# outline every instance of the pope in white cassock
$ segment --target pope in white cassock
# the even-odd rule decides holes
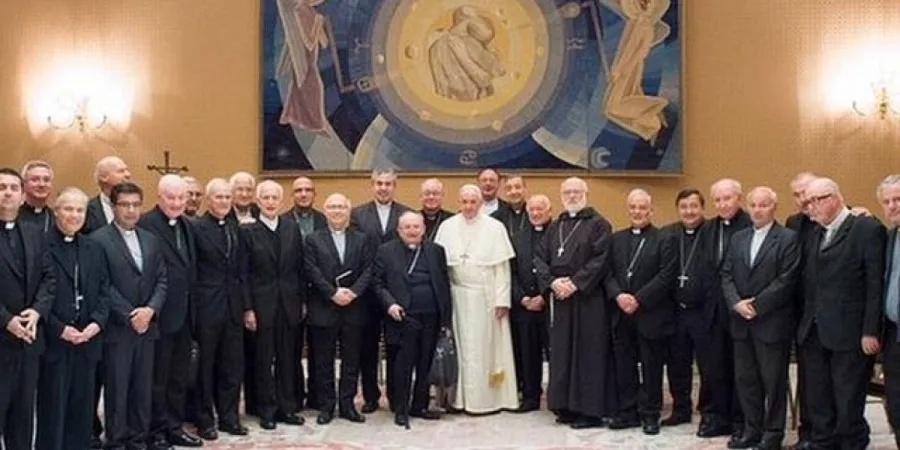
[[[511,288],[510,260],[515,254],[504,227],[499,221],[481,213],[482,197],[478,186],[468,184],[460,189],[460,213],[446,220],[437,231],[435,242],[444,247],[447,257],[453,307],[453,332],[456,339],[459,362],[459,380],[451,403],[454,408],[477,414],[495,412],[502,409],[514,409],[518,407],[517,386],[508,314]]]

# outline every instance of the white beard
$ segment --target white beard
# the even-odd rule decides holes
[[[586,207],[586,202],[576,202],[578,203],[574,203],[565,205],[565,208],[568,213],[573,216],[582,210]]]

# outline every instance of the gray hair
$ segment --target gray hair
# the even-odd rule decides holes
[[[249,180],[252,187],[256,184],[255,177],[249,173],[244,171],[240,171],[233,174],[228,181],[228,184],[233,188],[236,183],[242,180]]]
[[[27,171],[37,168],[43,168],[47,169],[50,173],[51,178],[54,177],[54,172],[50,164],[44,161],[40,160],[33,160],[27,162],[23,167],[21,173],[22,177],[26,177]]]
[[[539,202],[545,204],[548,208],[553,206],[548,196],[541,194],[534,194],[529,197],[526,204],[530,204],[533,202]]]
[[[398,227],[406,220],[414,218],[424,224],[424,216],[420,213],[416,211],[410,210],[401,214],[398,220]]]
[[[88,196],[81,190],[75,187],[65,187],[59,194],[55,200],[54,205],[54,209],[57,209],[64,204],[71,202],[77,203],[85,208],[89,200]]]
[[[173,174],[167,174],[160,177],[157,187],[157,192],[160,193],[179,190],[183,191],[187,189],[188,183],[180,176]]]
[[[734,179],[728,178],[724,178],[717,181],[711,186],[710,191],[711,194],[714,194],[714,192],[721,188],[728,188],[734,193],[740,196],[743,192],[741,183]]]
[[[459,190],[459,196],[463,196],[467,194],[470,194],[482,199],[481,191],[479,187],[473,184],[464,184]]]
[[[575,183],[579,185],[584,191],[586,193],[588,193],[588,186],[586,182],[582,178],[576,177],[571,177],[564,180],[561,184],[561,191],[563,186],[570,183]]]
[[[822,177],[811,180],[807,187],[807,190],[813,190],[813,188],[817,187],[824,190],[827,193],[834,195],[842,201],[844,200],[840,191],[838,184],[830,178]]]
[[[389,168],[384,169],[380,168],[377,168],[372,171],[371,176],[371,180],[374,181],[381,176],[389,176],[394,182],[398,178],[396,173],[393,169]]]
[[[438,189],[442,192],[444,191],[444,186],[442,182],[437,178],[429,178],[422,182],[422,183],[419,190],[424,191],[426,186],[430,184],[432,184],[436,185]]]
[[[880,202],[884,189],[889,187],[896,186],[900,185],[900,174],[892,174],[884,178],[878,186],[876,190],[876,197]]]
[[[208,196],[220,191],[231,191],[231,186],[229,182],[223,178],[216,177],[212,179],[206,184],[205,189],[205,194]]]
[[[639,188],[631,190],[626,199],[627,202],[633,201],[634,197],[646,197],[652,205],[652,197],[647,190]]]
[[[278,183],[272,180],[265,180],[256,185],[256,197],[258,200],[263,191],[267,188],[274,188],[278,194],[278,196],[283,198],[284,190],[282,186]]]
[[[777,194],[774,190],[767,186],[757,186],[750,190],[747,196],[748,200],[758,195],[764,195],[768,197],[776,204],[778,203],[778,198]]]
[[[95,182],[99,183],[101,176],[105,175],[112,170],[114,166],[120,163],[124,165],[124,160],[117,156],[106,156],[98,161],[95,167],[93,175]]]

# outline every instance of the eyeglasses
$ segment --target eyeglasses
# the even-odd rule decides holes
[[[116,203],[116,206],[120,208],[127,209],[140,209],[142,205],[142,202],[129,202],[121,201]]]
[[[807,199],[808,204],[809,203],[818,203],[827,199],[833,196],[832,192],[827,194],[825,194],[817,196],[812,196]]]

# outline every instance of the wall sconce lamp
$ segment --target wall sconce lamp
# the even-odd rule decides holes
[[[888,84],[884,81],[871,84],[873,98],[861,101],[854,100],[852,105],[855,112],[861,116],[877,115],[882,120],[886,119],[890,117],[900,118],[900,112],[893,106],[898,102],[895,101],[896,93],[892,93],[888,88]],[[860,106],[861,103],[866,106]]]
[[[56,99],[54,111],[47,116],[47,122],[51,128],[60,130],[73,128],[77,127],[80,132],[84,132],[88,129],[101,129],[108,121],[108,116],[91,104],[91,99],[87,96],[82,96],[78,97],[69,95],[71,96],[61,96]]]

